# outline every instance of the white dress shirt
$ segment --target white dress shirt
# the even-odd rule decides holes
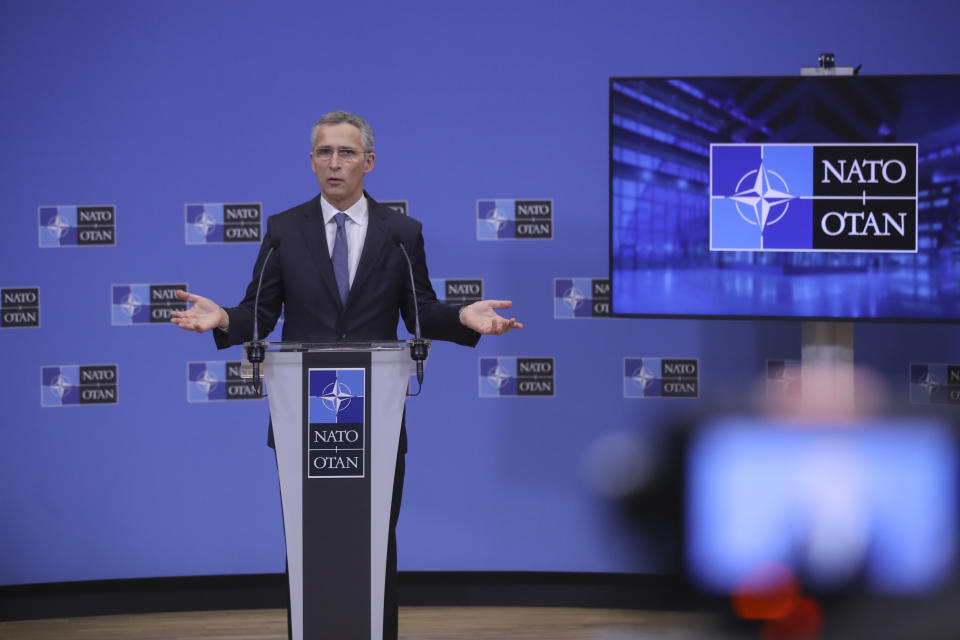
[[[346,215],[345,228],[347,243],[347,251],[349,282],[352,286],[359,262],[363,247],[368,224],[368,204],[366,198],[362,196],[359,201],[343,211]],[[321,195],[321,205],[328,248],[331,258],[336,238],[337,225],[334,216],[341,211],[330,204]]]

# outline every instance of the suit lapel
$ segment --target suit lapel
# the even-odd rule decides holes
[[[367,196],[368,202],[368,226],[360,259],[348,298],[348,304],[354,296],[353,292],[361,289],[365,281],[370,275],[374,266],[381,255],[389,234],[388,225],[384,217],[380,214],[378,204],[371,198]]]
[[[322,280],[330,292],[330,296],[337,304],[341,306],[340,298],[329,250],[327,243],[322,211],[320,204],[320,195],[315,200],[315,206],[304,214],[304,240],[320,274]]]

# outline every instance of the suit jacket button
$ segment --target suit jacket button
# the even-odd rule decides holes
[[[347,333],[346,335],[345,333],[341,335],[341,339],[346,339],[347,337]]]

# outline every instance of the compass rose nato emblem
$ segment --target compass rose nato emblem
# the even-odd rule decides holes
[[[729,197],[734,203],[740,216],[748,223],[759,227],[761,234],[767,227],[780,221],[788,211],[791,201],[795,196],[789,193],[789,188],[783,177],[775,171],[765,168],[762,163],[759,168],[746,173],[737,184],[737,191]]]
[[[498,365],[491,371],[487,373],[484,377],[491,385],[497,389],[501,389],[510,380],[511,376],[502,368]]]
[[[52,236],[58,240],[64,236],[71,226],[67,220],[58,214],[51,219],[44,227]]]
[[[479,359],[480,368],[479,375],[479,397],[489,397],[512,396],[517,394],[517,357],[483,357]]]
[[[215,400],[225,400],[227,397],[225,385],[230,384],[223,381],[230,379],[226,372],[225,361],[211,361],[207,362],[188,362],[187,389],[187,402],[207,402]]]
[[[654,372],[648,370],[645,366],[641,364],[640,368],[636,368],[630,378],[635,385],[640,389],[641,393],[647,389],[654,381],[658,379],[658,375]]]
[[[910,363],[910,401],[915,404],[960,404],[960,365],[952,364],[926,363]]]
[[[495,207],[489,212],[489,215],[485,219],[487,224],[493,231],[498,232],[503,229],[509,219],[499,208]]]
[[[511,238],[515,236],[514,202],[509,200],[477,200],[477,240],[494,240],[502,238]]]
[[[75,245],[77,241],[76,227],[77,216],[76,207],[64,206],[44,206],[39,208],[39,247],[57,247],[71,245]]]
[[[572,286],[563,293],[561,298],[563,301],[571,311],[576,311],[583,303],[587,298],[576,286]]]
[[[206,237],[212,229],[216,228],[218,222],[208,215],[205,209],[196,220],[192,223],[199,233]]]
[[[143,305],[143,301],[137,296],[135,292],[131,291],[125,295],[117,306],[120,309],[125,312],[131,319]]]
[[[347,424],[362,425],[365,421],[365,369],[310,369],[309,376],[309,418],[311,424]]]
[[[58,399],[62,399],[68,392],[73,385],[70,381],[67,376],[62,375],[58,375],[53,378],[51,383],[48,387]]]
[[[201,204],[189,204],[185,205],[186,229],[186,245],[215,243],[224,242],[224,204],[204,203]]]
[[[623,372],[623,394],[625,398],[638,398],[661,397],[661,359],[648,357],[640,358],[629,357],[624,359]]]
[[[354,396],[350,389],[345,383],[338,381],[334,381],[327,385],[320,396],[321,399],[326,407],[336,414],[340,414],[344,410],[348,408]]]
[[[220,382],[216,375],[208,368],[204,368],[203,372],[200,377],[194,382],[201,390],[204,394],[209,395],[211,392]]]
[[[813,209],[812,204],[812,148],[808,145],[731,145],[711,145],[711,205],[710,220],[711,250],[789,250],[812,246]]]

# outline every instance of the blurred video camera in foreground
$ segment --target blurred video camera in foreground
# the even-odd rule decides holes
[[[596,490],[619,499],[639,532],[648,537],[646,522],[667,519],[680,542],[663,547],[673,567],[682,577],[690,600],[717,614],[718,633],[769,639],[830,638],[958,638],[958,532],[960,528],[960,476],[956,415],[891,408],[881,382],[868,372],[857,371],[856,400],[829,392],[833,373],[804,370],[803,393],[770,393],[769,384],[749,407],[718,407],[678,425],[657,425],[629,434],[617,434],[618,446],[598,442],[587,456],[587,482]],[[678,509],[664,508],[671,497],[681,503]]]

